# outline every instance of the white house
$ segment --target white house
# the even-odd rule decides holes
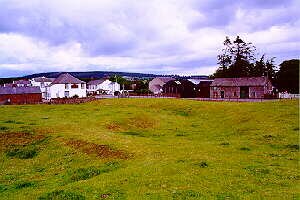
[[[100,79],[98,80],[93,80],[87,83],[87,90],[88,94],[109,94],[114,95],[115,90],[116,91],[120,91],[120,84],[116,83],[118,82],[113,82],[107,79]]]
[[[67,98],[71,97],[78,96],[79,98],[86,97],[86,82],[82,81],[67,73],[63,73],[65,74],[62,74],[57,78],[49,85],[46,88],[46,95],[47,99],[58,98]]]
[[[32,86],[36,86],[40,87],[42,94],[42,98],[45,99],[46,99],[46,87],[50,85],[55,79],[54,78],[38,77],[36,78],[34,78],[30,79],[31,84]]]

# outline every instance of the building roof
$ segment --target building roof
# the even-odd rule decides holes
[[[198,83],[207,82],[213,82],[213,80],[207,79],[187,79],[196,85],[200,84]]]
[[[26,80],[23,79],[19,80],[13,81],[14,84],[28,84],[26,85],[31,84],[29,80]]]
[[[65,74],[62,74],[54,80],[51,84],[51,85],[58,84],[68,84],[68,83],[72,84],[76,84],[85,83],[85,82],[80,80],[77,78],[73,76],[68,73],[63,73]]]
[[[0,87],[0,95],[3,94],[30,94],[41,93],[40,87],[36,86],[32,86],[28,87]]]
[[[242,78],[218,78],[214,79],[213,84],[212,82],[211,86],[238,86],[236,87],[245,86],[264,86],[266,83],[268,79],[265,77],[244,77]]]
[[[36,82],[52,82],[56,79],[54,78],[41,77],[37,77],[32,79]]]
[[[87,83],[89,85],[97,85],[101,84],[108,79],[99,79],[97,80],[92,80]]]
[[[165,83],[170,82],[168,81],[176,80],[174,78],[170,77],[157,77],[154,79],[158,79]]]

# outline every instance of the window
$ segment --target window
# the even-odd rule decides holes
[[[252,92],[252,97],[255,97],[256,96],[255,92]]]
[[[65,91],[64,95],[65,93],[65,97],[67,97],[68,99],[69,95],[69,91]]]
[[[69,89],[69,84],[65,84],[65,89]]]
[[[233,96],[237,96],[235,91]]]
[[[81,89],[85,89],[85,84],[83,83],[81,83]]]
[[[72,89],[77,88],[78,88],[78,85],[76,84],[72,84],[71,87]]]

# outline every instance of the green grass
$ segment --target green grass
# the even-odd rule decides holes
[[[299,101],[285,101],[250,103],[224,102],[205,102],[175,99],[108,99],[84,104],[68,105],[44,105],[0,106],[0,199],[300,199],[299,190],[300,173],[299,166]]]

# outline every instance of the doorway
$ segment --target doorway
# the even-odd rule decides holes
[[[225,92],[223,91],[221,91],[221,98],[224,98],[225,96]]]
[[[249,87],[247,86],[242,86],[244,87],[240,87],[240,98],[245,98],[243,99],[248,98],[249,98]]]

